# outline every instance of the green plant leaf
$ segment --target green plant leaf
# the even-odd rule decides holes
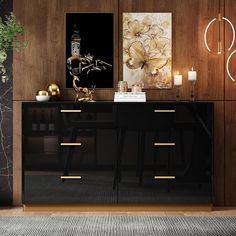
[[[7,57],[7,52],[14,49],[18,50],[21,48],[25,48],[27,43],[23,42],[23,43],[19,40],[18,36],[23,34],[24,31],[22,26],[21,25],[17,20],[14,14],[10,12],[10,15],[6,15],[5,17],[0,17],[0,75],[2,79],[2,82],[6,82],[8,80],[8,76],[6,74],[6,70],[3,63],[4,63]]]

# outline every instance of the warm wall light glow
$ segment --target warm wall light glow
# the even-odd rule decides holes
[[[211,52],[211,50],[208,45],[207,40],[207,36],[208,30],[211,24],[215,21],[216,21],[216,18],[215,18],[209,22],[205,30],[204,37],[204,39],[205,45],[209,52]]]
[[[218,44],[218,50],[217,54],[221,54],[222,53],[221,48],[221,41],[219,41]]]
[[[235,82],[235,80],[232,76],[229,70],[229,63],[231,58],[236,52],[236,50],[234,50],[230,55],[227,60],[226,67],[227,73],[231,80]]]
[[[230,20],[225,17],[222,17],[222,19],[226,21],[230,26],[232,30],[232,41],[229,48],[228,49],[229,52],[232,48],[235,42],[235,30],[233,25]],[[212,24],[214,22],[218,19],[216,18],[214,18],[214,19],[210,21],[206,27],[204,34],[204,42],[206,47],[209,52],[211,52],[211,50],[208,45],[207,40],[207,35],[209,28]],[[218,52],[216,53],[221,54],[222,50],[221,52],[221,41],[219,41],[218,44]]]

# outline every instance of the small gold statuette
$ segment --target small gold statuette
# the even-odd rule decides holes
[[[76,82],[77,81],[79,81],[79,78],[76,76],[74,76],[73,83],[73,87],[76,93],[75,101],[93,102],[94,102],[93,98],[94,94],[94,89],[89,89],[85,87],[84,88],[82,87],[77,87]]]
[[[50,95],[53,100],[57,100],[61,95],[60,89],[58,85],[53,83],[49,85],[48,86],[47,91],[48,89],[48,94]]]
[[[85,87],[84,88],[80,87],[79,88],[78,93],[76,95],[76,101],[94,102],[93,98],[94,92],[94,90],[93,89],[89,89]]]

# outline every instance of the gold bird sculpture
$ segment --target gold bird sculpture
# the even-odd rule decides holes
[[[82,101],[91,102],[95,101],[93,99],[94,91],[93,89],[89,89],[85,87],[83,88],[84,87],[79,87],[76,85],[76,81],[80,81],[79,77],[75,75],[73,77],[73,87],[76,93],[75,101]]]

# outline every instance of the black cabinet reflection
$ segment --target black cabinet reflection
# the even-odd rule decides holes
[[[123,103],[104,102],[88,103],[57,102],[49,103],[23,103],[23,195],[25,204],[32,203],[178,203],[212,203],[213,129],[213,104],[206,102],[183,103],[169,102]]]
[[[24,174],[23,191],[24,203],[116,203],[116,190],[112,189],[113,183],[113,178],[116,141],[116,132],[109,128],[113,118],[112,109],[106,107],[102,109],[97,110],[97,105],[94,105],[94,109],[88,108],[85,112],[83,104],[78,108],[84,112],[74,112],[77,110],[77,104],[60,105],[56,103],[41,104],[37,103],[25,103],[23,106],[23,148],[23,158]],[[55,114],[54,125],[55,129],[53,131],[49,130],[51,122],[51,113],[52,109]],[[32,130],[36,121],[39,128],[41,123],[45,124],[44,129]],[[35,119],[35,112],[37,116]]]
[[[151,104],[150,111],[156,111],[153,113],[139,113],[139,125],[130,122],[129,126],[125,126],[125,122],[122,123],[123,131],[119,149],[123,149],[118,156],[120,159],[117,166],[117,179],[116,184],[119,188],[118,196],[119,202],[128,203],[136,202],[145,203],[211,203],[212,201],[212,193],[213,135],[213,106],[209,103],[166,103],[162,104]],[[145,110],[139,107],[139,111]],[[123,117],[121,112],[118,116]],[[154,107],[158,107],[158,112]]]

